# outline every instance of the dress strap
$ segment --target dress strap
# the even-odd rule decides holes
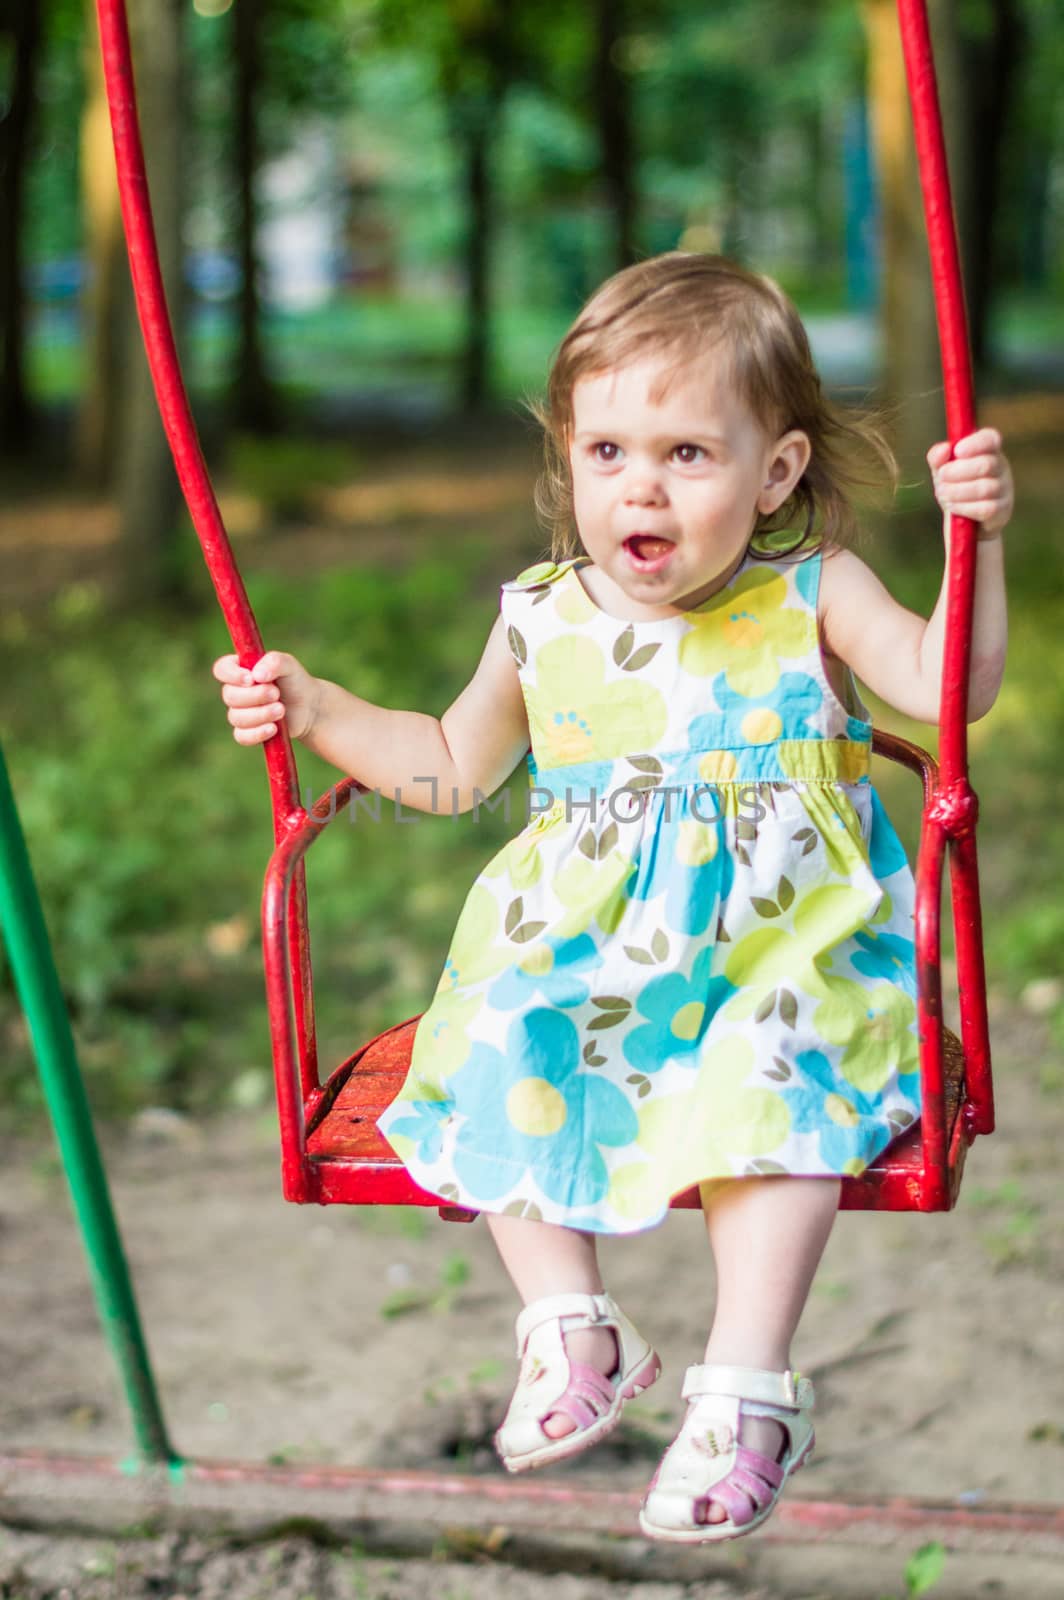
[[[561,563],[545,560],[526,568],[513,579],[503,583],[500,589],[505,592],[530,592],[545,589],[559,580],[580,559],[575,557]]]

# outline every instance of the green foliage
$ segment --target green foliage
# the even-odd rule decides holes
[[[225,1101],[243,1073],[269,1063],[257,920],[262,876],[271,841],[261,756],[233,745],[209,667],[229,647],[214,615],[186,618],[157,614],[116,620],[103,616],[85,588],[64,591],[40,637],[8,627],[4,747],[90,1090],[99,1111],[119,1115],[153,1100],[201,1110]],[[322,1059],[341,1059],[353,1040],[422,1009],[438,972],[463,889],[510,831],[503,815],[397,821],[386,803],[380,821],[337,819],[308,862]],[[490,609],[468,597],[470,557],[456,540],[449,558],[401,574],[353,570],[300,580],[252,579],[249,590],[267,638],[302,654],[308,665],[386,703],[441,713],[466,681],[490,628]],[[40,1103],[28,1043],[18,1031],[10,974],[0,961],[0,1036],[9,1042],[0,1062],[0,1094],[7,1118],[22,1117]],[[320,793],[336,776],[325,763],[300,755],[304,793]]]
[[[456,1296],[469,1280],[471,1269],[468,1259],[459,1253],[451,1252],[440,1266],[437,1285],[430,1290],[413,1287],[397,1289],[382,1302],[379,1308],[379,1316],[389,1320],[405,1315],[424,1311],[446,1313],[452,1309]]]
[[[915,1551],[906,1564],[903,1575],[906,1600],[912,1600],[927,1593],[937,1585],[944,1571],[946,1555],[945,1547],[938,1541],[927,1543]],[[894,1600],[894,1596],[883,1596],[881,1600]]]
[[[312,508],[316,492],[322,488],[348,481],[352,478],[355,461],[351,449],[343,444],[316,439],[295,437],[266,438],[239,434],[231,439],[228,448],[228,467],[233,487],[263,502],[273,517],[282,519],[304,515]]]
[[[271,845],[262,757],[233,745],[208,665],[229,647],[212,606],[201,615],[106,616],[93,590],[81,585],[62,590],[42,627],[27,628],[13,612],[0,625],[5,667],[3,742],[93,1101],[99,1111],[121,1115],[152,1100],[194,1109],[257,1101],[269,1062],[258,928],[262,875]],[[523,768],[508,785],[512,811],[398,822],[389,800],[374,823],[365,811],[338,819],[315,846],[307,864],[322,1061],[340,1061],[354,1042],[423,1009],[439,971],[462,899],[478,870],[523,821]],[[1028,981],[1058,972],[1061,925],[1047,902],[1044,885],[1064,875],[1064,828],[1056,802],[1064,776],[1064,717],[1055,687],[1064,676],[1064,645],[1057,624],[1064,585],[1056,525],[1027,513],[1009,528],[1013,651],[1000,703],[971,732],[974,785],[980,797],[984,922],[990,979],[1018,994]],[[439,553],[387,569],[357,563],[320,572],[250,576],[248,586],[266,641],[299,654],[308,667],[384,704],[441,714],[468,680],[492,623],[496,584],[510,569],[506,555],[441,523]],[[40,1104],[32,1062],[7,973],[0,973],[0,1103],[7,1118],[22,1121]],[[1003,1193],[987,1211],[986,1248],[1002,1266],[1038,1251],[1040,1222],[1020,1196]],[[890,589],[926,615],[939,585],[933,540],[919,554],[890,559],[886,543],[872,557]],[[910,849],[916,840],[917,790],[910,776],[877,762],[877,784]],[[299,751],[300,777],[308,800],[335,780],[330,767]],[[933,731],[891,715],[888,726],[931,744]]]
[[[920,1547],[910,1559],[906,1566],[904,1575],[907,1595],[915,1597],[929,1592],[938,1582],[944,1571],[946,1551],[941,1542],[931,1542]]]

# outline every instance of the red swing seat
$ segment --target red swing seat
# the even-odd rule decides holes
[[[876,732],[872,748],[922,776],[923,821],[916,877],[916,943],[923,1117],[861,1175],[843,1179],[841,1205],[847,1209],[944,1210],[956,1200],[968,1144],[994,1127],[974,826],[978,807],[967,778],[966,707],[974,584],[974,527],[955,518],[950,560],[939,767],[930,755],[907,741]],[[357,1050],[320,1083],[316,1054],[304,858],[309,847],[360,786],[351,778],[334,785],[308,813],[302,806],[291,742],[284,726],[265,746],[276,842],[266,873],[263,906],[264,959],[280,1126],[284,1196],[295,1202],[435,1205],[448,1217],[465,1220],[473,1214],[419,1188],[375,1127],[405,1078],[418,1018],[394,1026]],[[180,371],[158,262],[136,107],[124,0],[96,0],[123,215],[137,305],[157,396],[178,474],[236,652],[244,665],[254,664],[264,650],[206,472]],[[974,403],[963,299],[927,18],[923,0],[898,0],[927,224],[943,361],[948,429],[951,442],[973,431]],[[940,979],[940,893],[948,845],[963,1043],[943,1027]],[[678,1208],[698,1205],[695,1190],[673,1201]]]

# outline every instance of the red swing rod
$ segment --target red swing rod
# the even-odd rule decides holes
[[[965,1132],[969,1139],[994,1131],[994,1114],[975,829],[979,805],[967,777],[967,688],[970,669],[976,557],[976,530],[970,519],[952,518],[948,570],[947,614],[940,714],[939,784],[925,812],[917,870],[916,921],[920,1037],[926,1053],[929,1042],[931,1060],[925,1059],[925,1090],[940,1094],[942,1079],[942,1023],[940,973],[939,906],[943,858],[948,840],[961,1024],[966,1079]],[[897,0],[924,210],[941,355],[948,439],[952,445],[975,429],[975,404],[967,322],[948,167],[925,0]]]
[[[970,521],[953,519],[949,565],[948,604],[941,717],[941,775],[925,807],[917,874],[916,931],[919,1024],[925,1097],[924,1141],[927,1170],[923,1208],[938,1209],[949,1206],[947,1132],[944,1122],[939,907],[943,862],[948,843],[967,1082],[964,1130],[967,1140],[994,1127],[974,828],[978,805],[967,779],[966,713],[975,571],[975,531]],[[180,481],[235,649],[243,665],[251,665],[264,649],[202,458],[173,338],[155,240],[136,108],[125,0],[97,0],[102,55],[115,145],[117,174],[137,307],[162,418]],[[974,428],[974,401],[962,285],[925,0],[897,0],[925,210],[943,366],[948,434],[952,444]],[[293,998],[299,1055],[299,1085],[291,1072],[278,1072],[281,1123],[304,1149],[305,1105],[314,1103],[318,1084],[305,904],[305,868],[300,860],[288,906],[275,894],[265,916],[286,930],[291,970],[299,975]],[[291,744],[285,726],[264,747],[278,843],[305,824]],[[292,1054],[288,1019],[271,1003],[271,1027],[278,1060]],[[359,785],[347,779],[330,792],[342,798]]]
[[[235,561],[199,443],[174,338],[156,242],[137,106],[128,22],[124,0],[96,0],[100,41],[115,153],[117,179],[135,299],[151,375],[165,431],[181,487],[234,648],[242,665],[248,668],[264,654],[262,638]],[[288,971],[299,975],[289,999],[294,1009],[301,1095],[290,1072],[277,1078],[280,1121],[304,1143],[306,1101],[319,1089],[309,943],[307,931],[305,865],[301,860],[294,872],[291,896],[273,912],[285,932],[289,960],[277,965],[285,987]],[[307,817],[300,800],[295,757],[286,727],[264,746],[276,845]],[[288,1003],[282,1018],[271,1004],[270,1019],[274,1048],[288,1053]]]

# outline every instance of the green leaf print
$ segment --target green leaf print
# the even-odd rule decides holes
[[[658,787],[661,781],[660,777],[651,775],[628,779],[624,787],[635,793],[652,790]]]
[[[660,648],[660,643],[654,643],[643,646],[622,663],[623,670],[632,672],[640,670],[651,661]]]
[[[437,1186],[436,1192],[441,1199],[457,1201],[459,1197],[459,1192],[456,1185],[449,1183]]]
[[[900,1133],[913,1124],[916,1119],[913,1114],[903,1110],[894,1110],[888,1116],[889,1125],[895,1133]]]
[[[611,1011],[592,1019],[587,1025],[588,1031],[601,1031],[622,1024],[627,1013],[615,1012]]]
[[[593,831],[589,829],[583,833],[578,841],[578,847],[581,853],[588,859],[592,861],[597,860],[597,844]]]
[[[517,927],[510,935],[512,941],[518,943],[525,943],[537,937],[547,927],[547,922],[542,920],[537,922],[528,922]]]
[[[622,667],[634,648],[634,630],[630,625],[618,636],[614,643],[612,653],[614,661],[617,665]]]
[[[641,964],[649,965],[653,965],[657,964],[655,958],[649,951],[636,947],[625,945],[623,948],[629,958]]]
[[[637,1098],[643,1098],[651,1092],[652,1085],[649,1079],[645,1074],[636,1073],[630,1075],[626,1078],[626,1082],[637,1087]]]
[[[631,1001],[623,997],[609,996],[592,997],[591,1003],[602,1010],[619,1011],[626,1014],[631,1008]]]
[[[784,910],[788,909],[794,900],[795,890],[789,879],[785,876],[781,876],[777,888],[777,897],[780,907]]]
[[[519,895],[508,905],[504,924],[507,935],[511,935],[521,922],[523,915],[523,899]]]
[[[773,1068],[766,1069],[765,1075],[772,1080],[783,1082],[788,1081],[792,1075],[791,1069],[787,1062],[778,1056],[773,1056]]]
[[[628,756],[628,763],[641,772],[658,775],[659,779],[663,773],[662,763],[655,757],[648,755]]]
[[[736,834],[737,838],[748,841],[754,841],[757,837],[757,824],[748,818],[739,817],[736,824]]]
[[[816,847],[817,839],[816,829],[806,827],[799,830],[791,836],[794,842],[802,842],[803,847],[801,852],[803,856],[811,852]]]
[[[744,1171],[744,1176],[788,1175],[788,1169],[779,1163],[767,1158],[758,1158],[748,1163]]]
[[[597,859],[605,859],[615,847],[619,841],[619,829],[617,823],[612,821],[603,832],[598,842]]]
[[[542,1213],[539,1207],[529,1200],[518,1197],[507,1204],[503,1211],[505,1215],[524,1217],[536,1221],[542,1221]]]
[[[790,991],[782,990],[780,994],[779,1009],[780,1018],[786,1026],[792,1029],[796,1026],[798,1010],[797,1000]]]
[[[668,956],[670,948],[668,937],[661,928],[654,931],[651,941],[651,950],[659,962],[664,961]]]
[[[748,868],[752,865],[749,854],[742,844],[737,843],[735,847],[735,855],[742,865]]]
[[[507,633],[508,642],[512,654],[519,667],[525,666],[527,662],[527,648],[524,638],[518,629],[510,624]]]
[[[724,925],[722,917],[718,921],[716,933],[716,938],[717,942],[731,942],[731,939]]]
[[[607,1058],[596,1053],[597,1049],[595,1041],[589,1041],[584,1047],[582,1054],[585,1062],[588,1066],[596,1067],[604,1064]]]
[[[779,906],[773,901],[763,897],[751,896],[750,903],[758,915],[765,918],[775,918],[781,914]]]
[[[774,1012],[778,995],[774,989],[758,1006],[754,1014],[755,1023],[764,1022]]]

